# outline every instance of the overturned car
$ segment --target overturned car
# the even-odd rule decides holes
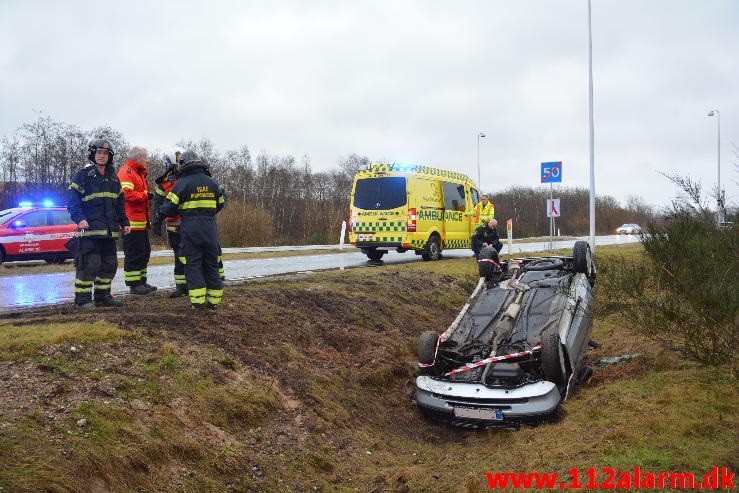
[[[421,334],[418,349],[420,375],[416,380],[416,403],[423,414],[432,419],[463,427],[515,427],[523,423],[534,423],[555,419],[561,402],[568,396],[575,384],[588,378],[592,371],[582,363],[589,344],[592,325],[591,313],[596,275],[589,244],[584,240],[574,244],[573,255],[501,260],[493,247],[482,248],[479,257],[480,281],[463,309],[445,332],[426,331]]]

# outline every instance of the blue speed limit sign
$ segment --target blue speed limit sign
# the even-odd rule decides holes
[[[558,162],[541,162],[541,183],[560,183],[562,180],[562,161]]]

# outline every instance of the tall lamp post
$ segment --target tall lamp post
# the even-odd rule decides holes
[[[723,222],[722,213],[723,204],[720,178],[720,114],[719,110],[711,110],[708,114],[709,117],[716,116],[717,118],[717,158],[718,162],[717,191],[717,221],[719,228]]]
[[[486,137],[485,133],[481,132],[480,131],[477,135],[477,161],[478,187],[482,188],[481,187],[481,183],[480,164],[480,139]]]

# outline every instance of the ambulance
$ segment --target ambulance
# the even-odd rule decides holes
[[[372,164],[356,173],[350,195],[349,242],[360,250],[372,261],[379,261],[387,251],[394,250],[400,253],[412,250],[424,260],[438,260],[445,249],[470,248],[470,240],[475,228],[473,223],[474,207],[479,201],[480,193],[469,177],[461,173],[422,165],[391,163]]]

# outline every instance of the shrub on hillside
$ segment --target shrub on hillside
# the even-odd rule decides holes
[[[721,229],[695,215],[683,213],[673,215],[664,226],[651,225],[641,238],[646,254],[644,260],[639,262],[622,260],[606,262],[600,280],[611,298],[611,307],[617,308],[622,320],[634,330],[658,340],[677,345],[699,361],[708,364],[737,363],[736,348],[739,343],[737,328],[739,301],[739,232],[737,228]]]
[[[225,247],[267,246],[276,244],[273,222],[271,215],[262,209],[244,203],[231,201],[218,216],[220,244]]]

